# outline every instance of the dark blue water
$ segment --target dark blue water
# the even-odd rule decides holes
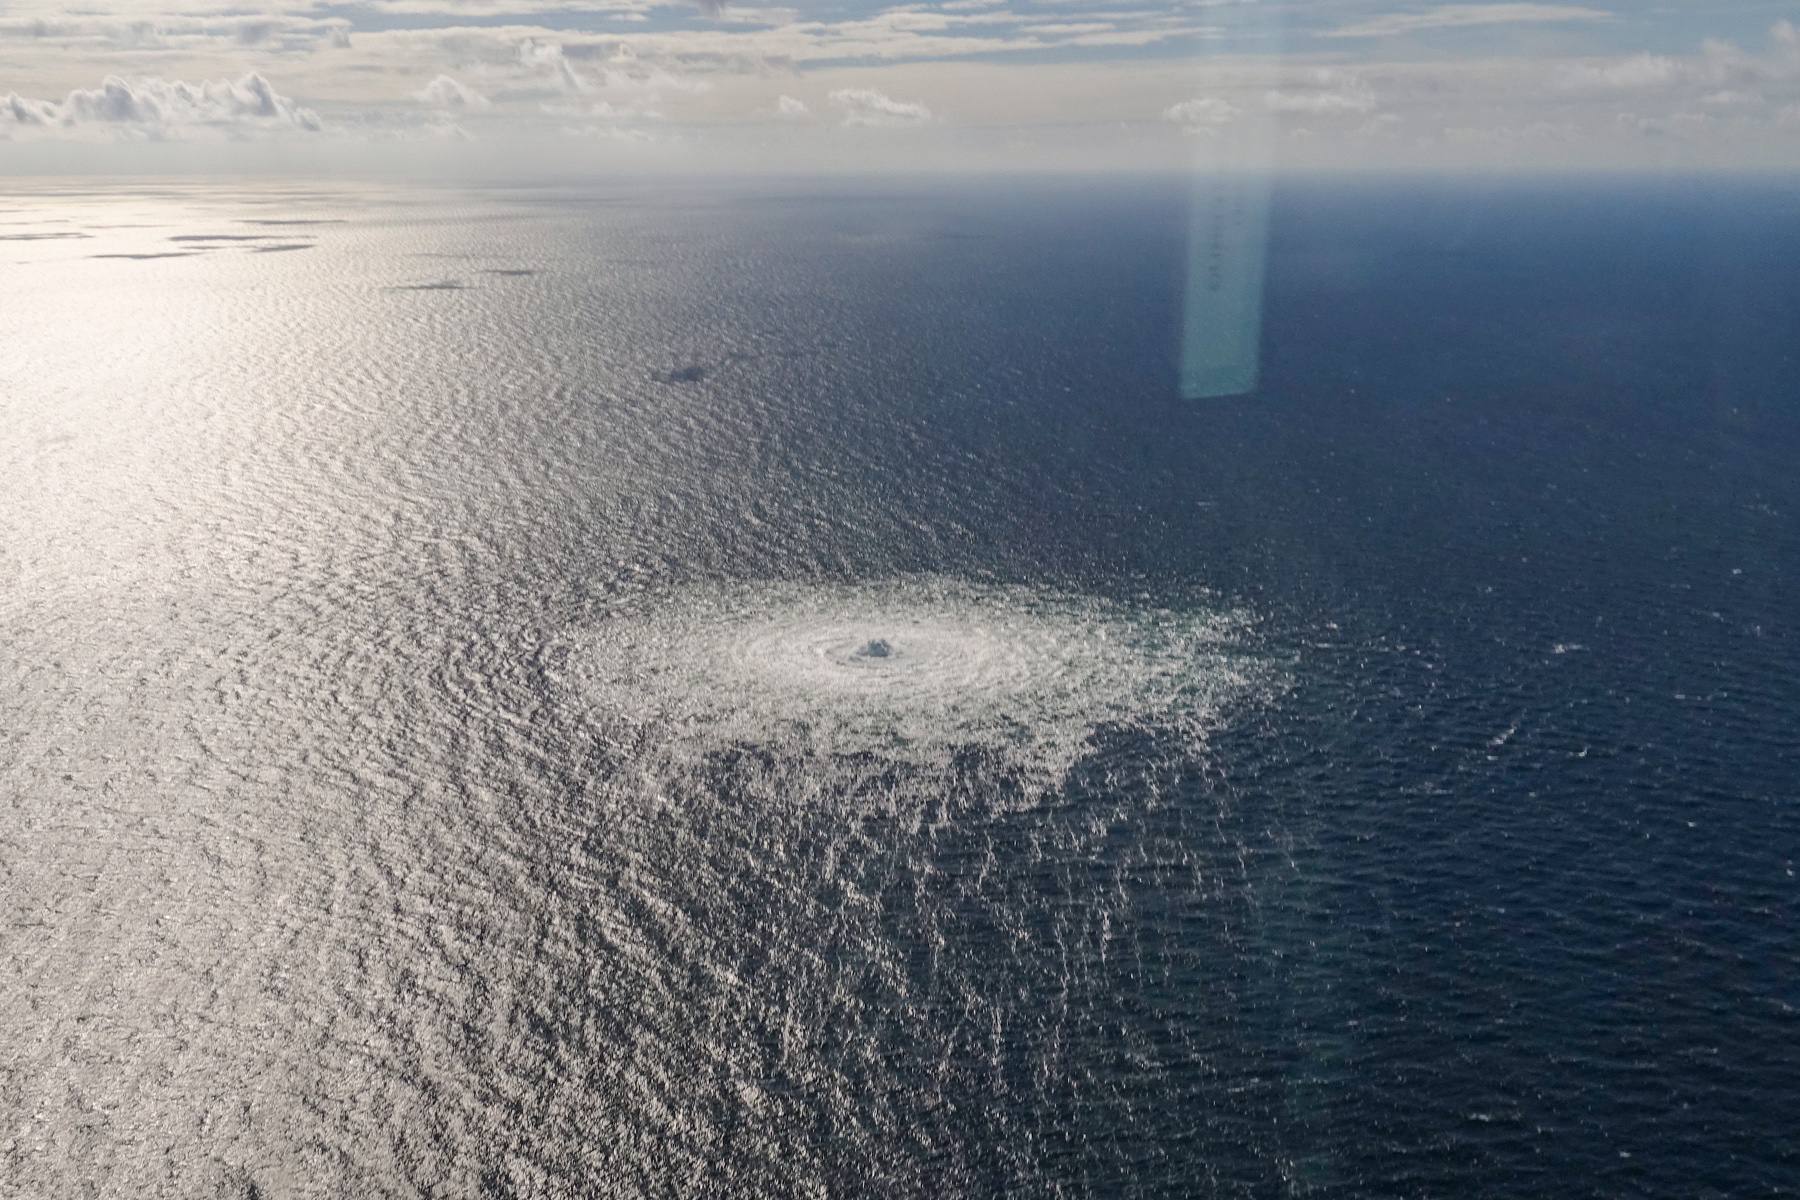
[[[1229,535],[1193,539],[1282,610],[1335,614],[1341,630],[1311,652],[1331,681],[1278,717],[1277,750],[1240,782],[1246,797],[1296,798],[1318,838],[1296,875],[1309,900],[1299,972],[1330,1001],[1296,1008],[1308,1119],[1326,1130],[1320,1180],[1356,1194],[1787,1194],[1800,1184],[1795,1119],[1795,794],[1800,775],[1794,632],[1796,394],[1793,379],[1799,245],[1791,200],[1772,189],[1622,187],[1286,196],[1276,247],[1266,394],[1224,414],[1191,455],[1215,481]]]
[[[5,840],[0,1165],[30,1195],[265,1196],[1779,1196],[1800,1191],[1800,603],[1800,200],[1757,181],[1289,183],[1275,193],[1261,390],[1230,401],[1176,399],[1185,193],[1167,180],[587,192],[423,200],[269,194],[164,220],[184,244],[273,212],[323,221],[287,254],[78,261],[37,276],[0,370],[18,440],[7,511],[2,787],[16,820]],[[894,692],[833,672],[837,645],[890,647]],[[1199,613],[1218,616],[1222,658],[1198,655]],[[1174,654],[1193,654],[1194,690],[1170,685]]]
[[[1795,631],[1800,489],[1800,204],[1774,186],[1617,184],[1286,188],[1276,203],[1262,391],[1236,402],[1174,402],[1164,333],[1178,289],[1160,209],[1147,199],[1109,197],[1020,233],[1015,217],[963,212],[992,240],[908,264],[898,294],[956,296],[929,336],[968,397],[944,422],[1014,486],[978,497],[1005,553],[1092,578],[1199,579],[1271,616],[1276,641],[1301,647],[1300,683],[1286,702],[1216,747],[1243,843],[1282,861],[1246,912],[1227,985],[1214,956],[1173,936],[1106,986],[1086,1053],[1101,1060],[1127,1031],[1173,1039],[1223,1018],[1241,1023],[1240,1110],[1224,1121],[1213,1099],[1231,1078],[1188,1042],[1167,1074],[1104,1120],[1060,1124],[1068,1178],[1101,1195],[1320,1191],[1350,1195],[1787,1195],[1800,1187],[1800,941],[1796,940],[1800,707]],[[1147,880],[1140,902],[1154,910],[1172,898]]]

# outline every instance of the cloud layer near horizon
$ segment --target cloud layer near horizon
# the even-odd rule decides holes
[[[59,0],[22,0],[0,24],[0,73],[18,89],[0,100],[0,141],[175,142],[275,140],[319,144],[464,137],[468,154],[558,170],[596,151],[545,149],[559,138],[682,157],[689,165],[930,165],[1173,166],[1185,161],[1194,139],[1255,123],[1278,141],[1277,159],[1299,166],[1644,165],[1688,154],[1697,165],[1800,163],[1800,35],[1788,21],[1732,26],[1736,40],[1668,29],[1644,0],[1588,5],[1506,2],[1423,5],[1357,0],[1296,0],[1246,23],[1230,7],[1194,1],[1147,9],[1118,0],[963,0],[905,4],[844,0],[827,14],[742,3],[708,7],[691,0],[610,0],[574,11],[562,0],[382,0],[248,16],[216,0],[101,0],[105,12],[57,9]],[[1737,0],[1707,11],[1723,22]]]
[[[151,78],[134,80],[108,75],[98,88],[72,90],[62,101],[36,100],[10,94],[0,99],[0,136],[37,133],[158,139],[206,134],[239,137],[272,132],[318,133],[323,126],[318,114],[277,93],[264,77],[252,71],[235,80],[208,81],[195,84]]]

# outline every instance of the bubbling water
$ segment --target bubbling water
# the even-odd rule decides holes
[[[871,756],[917,769],[945,768],[960,751],[978,750],[1036,789],[1057,784],[1103,726],[1152,727],[1198,742],[1229,702],[1248,693],[1267,674],[1246,648],[1249,621],[1244,613],[1134,605],[1065,592],[928,577],[851,585],[748,584],[699,587],[658,595],[617,614],[584,635],[568,659],[568,686],[603,715],[700,755],[734,746],[774,747],[815,756]]]

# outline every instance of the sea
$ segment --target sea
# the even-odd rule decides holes
[[[1283,178],[1270,194],[1257,385],[1242,396],[1181,398],[1191,180],[1112,176],[580,182],[499,188],[271,181],[12,181],[0,196],[0,1195],[27,1200],[705,1197],[1776,1197],[1800,1194],[1800,199],[1789,178]]]

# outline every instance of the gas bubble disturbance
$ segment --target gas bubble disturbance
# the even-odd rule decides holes
[[[958,753],[978,749],[1034,791],[1057,786],[1103,726],[1126,726],[1172,732],[1196,748],[1230,705],[1265,690],[1274,673],[1250,648],[1251,617],[1243,611],[1139,605],[1049,589],[986,585],[941,576],[844,585],[769,583],[700,586],[637,599],[580,635],[565,658],[565,687],[598,715],[696,756],[747,745],[813,757],[873,757],[925,771],[947,768]]]

